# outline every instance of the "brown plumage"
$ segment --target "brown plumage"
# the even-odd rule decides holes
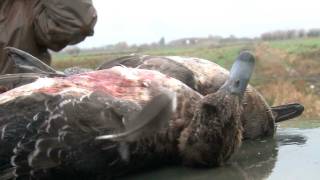
[[[217,92],[206,96],[201,102],[195,112],[195,115],[192,122],[183,130],[179,140],[179,149],[184,159],[185,163],[193,165],[194,164],[202,166],[218,166],[230,158],[230,157],[241,144],[242,134],[242,126],[240,118],[242,111],[242,107],[239,98],[227,93],[224,89]]]
[[[67,84],[63,81],[59,84],[59,79],[55,79],[58,84],[50,86],[38,84],[38,89],[29,89],[34,92],[28,94],[28,86],[31,88],[37,87],[30,84],[20,88],[14,89],[0,95],[1,102],[0,119],[0,146],[2,147],[0,153],[0,169],[7,174],[0,174],[1,179],[10,179],[16,177],[23,179],[27,179],[31,178],[38,179],[54,179],[64,177],[79,179],[93,179],[113,175],[112,169],[117,167],[126,165],[129,157],[125,154],[130,151],[126,149],[129,142],[136,141],[141,137],[146,137],[151,136],[164,126],[168,126],[166,122],[170,119],[170,115],[173,109],[170,96],[169,100],[166,96],[154,94],[151,99],[144,102],[142,106],[134,102],[123,99],[118,99],[107,94],[97,91],[84,95],[64,91],[68,89]],[[108,139],[96,140],[97,136],[114,134],[120,132],[125,132]],[[53,93],[56,87],[60,87],[61,93]],[[132,128],[136,133],[127,133],[132,131]],[[152,124],[145,124],[150,121]]]
[[[103,63],[98,69],[103,69],[112,67],[120,64],[125,66],[143,69],[150,69],[159,71],[171,77],[178,79],[201,94],[204,95],[210,94],[216,92],[227,80],[229,76],[229,72],[225,69],[211,61],[192,57],[169,56],[130,55],[132,56],[126,56]],[[303,111],[303,105],[296,103],[273,107],[270,107],[264,98],[256,89],[249,85],[248,85],[242,102],[244,107],[241,117],[244,129],[243,134],[244,139],[255,139],[260,137],[271,136],[275,133],[276,127],[275,123],[281,120],[282,121],[290,119],[299,116]]]
[[[233,66],[229,80],[216,92],[203,96],[180,81],[157,71],[122,67],[118,67],[66,76],[59,74],[54,78],[54,73],[43,74],[36,77],[34,82],[12,89],[0,95],[0,125],[1,133],[0,145],[10,144],[0,156],[3,157],[1,166],[6,172],[11,169],[18,177],[47,178],[68,177],[81,178],[106,177],[124,173],[136,168],[147,167],[151,164],[158,164],[182,163],[194,166],[206,166],[210,167],[220,165],[230,158],[241,142],[242,136],[242,128],[241,119],[243,94],[251,75],[254,64],[254,57],[249,53],[245,52],[239,56]],[[175,107],[169,122],[162,130],[151,130],[152,134],[141,138],[125,139],[112,135],[120,131],[131,132],[126,127],[132,124],[136,126],[143,125],[143,119],[145,112],[152,112],[152,109],[146,110],[149,102],[155,102],[154,99],[164,92],[175,95],[178,101],[170,100],[167,106],[161,106],[158,115],[152,119],[160,122],[166,119],[164,115],[170,113],[170,106]],[[2,79],[3,83],[9,78],[14,81],[16,74]],[[105,139],[106,141],[95,140],[96,136]],[[30,74],[26,77],[29,81],[31,76],[37,74]],[[23,80],[19,75],[17,81]],[[16,109],[16,105],[24,108]],[[130,123],[131,119],[138,123]],[[143,131],[137,134],[144,135]],[[140,118],[135,114],[141,114]]]

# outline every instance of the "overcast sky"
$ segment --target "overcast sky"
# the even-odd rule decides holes
[[[255,37],[266,31],[292,29],[301,29],[320,28],[320,1],[314,0],[219,0],[221,1],[214,0],[93,0],[93,2],[98,14],[98,21],[95,27],[95,33],[93,37],[88,38],[78,46],[88,48],[93,47],[97,47],[109,44],[113,44],[121,41],[125,41],[130,44],[135,44],[148,43],[157,41],[163,36],[168,41],[184,37],[205,37],[209,35],[218,35],[226,37],[232,34],[238,37]]]

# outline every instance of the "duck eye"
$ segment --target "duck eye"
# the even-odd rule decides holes
[[[237,89],[240,85],[240,80],[236,80],[235,82],[235,86]]]

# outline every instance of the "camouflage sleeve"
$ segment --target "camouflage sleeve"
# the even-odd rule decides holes
[[[44,46],[55,51],[61,50],[61,49],[70,44],[75,44],[84,40],[86,36],[90,36],[93,35],[93,29],[97,19],[96,11],[93,6],[91,0],[40,0],[37,9],[35,17],[34,26],[37,41],[40,46]]]

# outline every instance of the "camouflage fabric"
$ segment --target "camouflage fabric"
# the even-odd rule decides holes
[[[85,39],[85,37],[93,35],[93,28],[97,20],[97,16],[91,0],[0,0],[0,74],[9,73],[13,73],[13,67],[12,63],[7,61],[6,53],[4,52],[3,48],[10,46],[15,47],[28,52],[42,60],[49,65],[51,60],[48,50],[58,51],[68,45],[75,44]]]

